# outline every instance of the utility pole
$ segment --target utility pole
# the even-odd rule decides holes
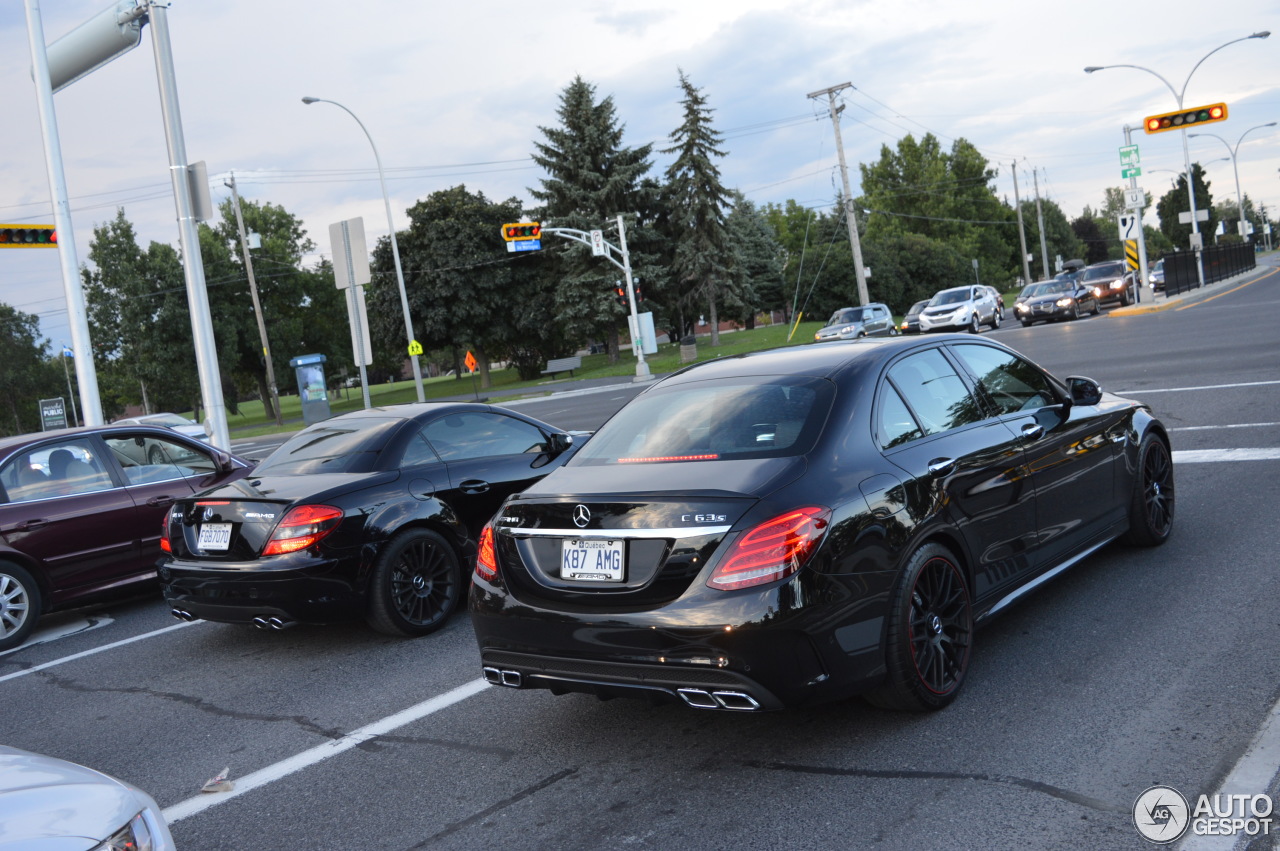
[[[1042,261],[1044,273],[1044,279],[1047,280],[1051,278],[1047,250],[1047,243],[1045,234],[1044,223],[1041,201],[1038,186],[1038,174],[1036,169],[1033,169],[1033,178],[1035,186],[1035,190],[1038,224],[1042,255]]]
[[[1016,160],[1012,163],[1013,179],[1015,194],[1015,205],[1017,213],[1019,235],[1020,239],[1022,265],[1024,273],[1024,285],[1032,283],[1029,267],[1028,256],[1023,217],[1020,202],[1017,174],[1017,165]]]
[[[838,109],[835,102],[835,94],[847,88],[852,88],[851,81],[842,84],[808,94],[807,98],[814,99],[823,95],[827,95],[830,116],[833,122],[835,142],[839,160],[844,195],[843,199],[853,256],[860,305],[869,304],[869,296],[854,207],[854,203],[851,193],[845,156],[840,130],[839,113],[845,108],[842,104]]]
[[[283,423],[268,336],[261,307],[250,253],[241,211],[240,202],[233,171],[228,182],[223,183],[231,189],[234,210],[243,259],[247,274],[252,302],[257,323],[265,361],[268,388],[277,426]]]

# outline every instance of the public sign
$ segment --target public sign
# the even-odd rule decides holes
[[[51,399],[43,399],[39,401],[42,429],[44,431],[68,428],[65,403],[62,397]]]
[[[417,340],[413,340],[409,343],[408,350],[409,355],[415,357],[423,354],[424,350],[421,344]]]
[[[468,351],[464,360],[464,363],[469,372],[474,373],[476,370],[478,363],[472,352]]]
[[[589,232],[593,256],[601,256],[605,254],[603,235],[602,230],[593,230]]]
[[[1136,240],[1140,231],[1140,219],[1135,215],[1118,215],[1119,237],[1121,241]]]
[[[510,241],[506,243],[508,252],[514,252],[533,251],[541,249],[541,240],[526,240],[524,241]]]
[[[1144,191],[1140,188],[1124,189],[1126,208],[1130,210],[1137,210],[1146,206],[1146,199]]]
[[[1121,172],[1122,178],[1126,179],[1138,177],[1142,174],[1141,167],[1122,168]]]
[[[1140,164],[1139,151],[1137,144],[1119,147],[1120,160],[1120,164],[1127,167],[1136,166]]]

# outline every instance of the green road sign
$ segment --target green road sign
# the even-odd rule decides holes
[[[1122,169],[1122,178],[1129,178],[1141,176],[1141,167],[1136,167]]]
[[[1120,160],[1121,165],[1127,167],[1136,166],[1140,163],[1139,154],[1139,149],[1137,145],[1130,145],[1119,148]]]

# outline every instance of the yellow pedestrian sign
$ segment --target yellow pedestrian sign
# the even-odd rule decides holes
[[[414,357],[422,355],[424,351],[422,345],[417,340],[413,340],[409,343],[408,352],[410,356]]]

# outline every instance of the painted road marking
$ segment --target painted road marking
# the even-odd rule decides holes
[[[1199,391],[1208,390],[1231,389],[1276,385],[1280,384],[1280,380],[1265,381],[1227,384],[1159,389],[1140,389],[1115,391],[1116,395],[1126,396],[1133,395],[1140,395],[1152,393]]]
[[[1268,422],[1266,423],[1250,423],[1204,426],[1174,427],[1169,431],[1185,431],[1208,430],[1243,428],[1268,427],[1280,427],[1280,422]]]
[[[480,678],[383,719],[362,727],[347,734],[242,777],[232,777],[235,786],[232,791],[224,793],[205,793],[164,809],[163,814],[168,823],[172,824],[318,763],[352,748],[467,699],[490,687],[487,681]]]
[[[1240,449],[1180,450],[1173,451],[1172,455],[1174,463],[1196,463],[1234,461],[1280,460],[1280,448],[1242,448]]]
[[[8,674],[0,676],[0,683],[83,658],[170,632],[204,622],[197,620],[178,624],[108,644]]]

